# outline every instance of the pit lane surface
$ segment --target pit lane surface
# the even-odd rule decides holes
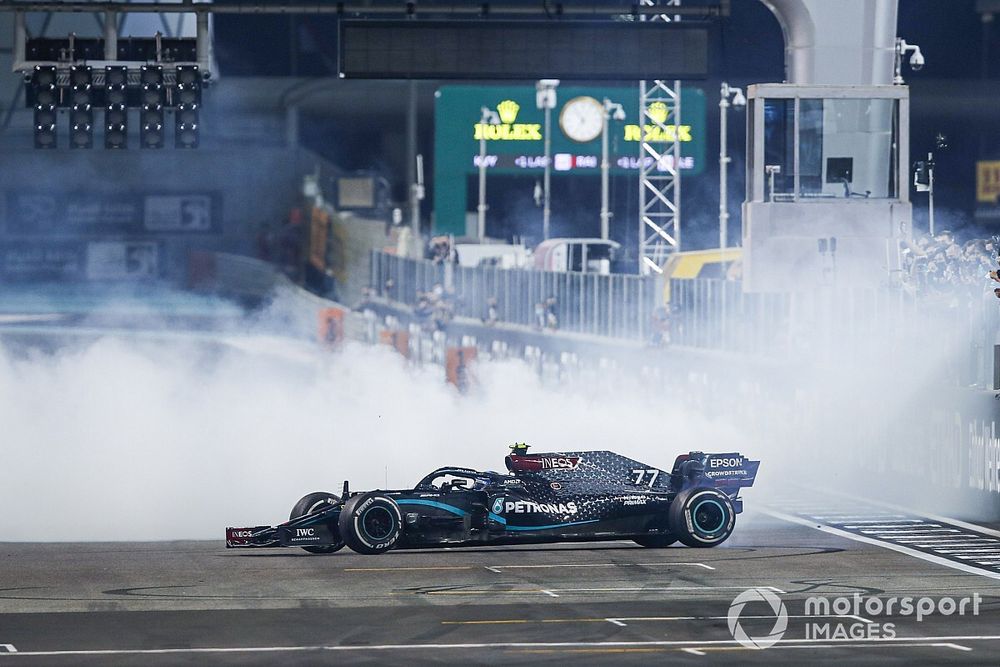
[[[221,542],[0,545],[0,666],[20,664],[214,664],[455,662],[521,664],[577,662],[641,662],[667,658],[695,664],[718,662],[771,664],[777,661],[827,663],[893,661],[930,664],[957,662],[1000,664],[1000,582],[762,515],[748,515],[727,545],[710,551],[677,547],[652,551],[622,541],[594,544],[393,552],[374,558],[343,551],[333,556],[312,556],[298,550],[226,551]],[[865,596],[981,596],[977,615],[932,615],[918,623],[914,618],[853,612],[807,617],[804,601],[807,596],[849,596],[855,593]],[[733,641],[725,619],[734,596],[756,586],[774,592],[783,600],[790,620],[782,643],[766,650],[748,650]],[[894,622],[895,640],[806,637],[815,624],[856,628]],[[768,633],[776,619],[766,604],[750,603],[740,619],[749,635]]]

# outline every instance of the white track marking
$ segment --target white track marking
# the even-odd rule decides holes
[[[21,651],[13,654],[0,653],[0,661],[4,655],[15,656],[72,656],[147,655],[232,653],[265,653],[319,651],[346,652],[413,650],[520,649],[562,649],[585,648],[641,647],[690,648],[707,649],[711,647],[739,647],[737,640],[651,640],[647,641],[542,642],[506,642],[402,644],[364,645],[322,645],[300,646],[176,648],[158,649],[114,649]],[[774,648],[801,646],[805,648],[845,647],[862,648],[881,646],[890,646],[898,648],[927,645],[954,648],[965,650],[958,642],[979,641],[1000,641],[1000,635],[956,635],[952,636],[928,636],[858,639],[783,639]]]
[[[932,644],[932,646],[939,647],[943,647],[952,648],[956,650],[964,651],[968,652],[973,650],[969,647],[968,647],[954,643],[938,643]]]
[[[886,522],[887,518],[902,521],[909,521],[918,523],[922,523],[923,519],[907,519],[902,515],[881,515],[876,513],[860,515],[854,514],[836,514],[823,513],[809,515],[819,519],[829,520],[833,523],[843,523],[849,521],[855,521],[860,522],[863,520],[868,520],[878,522]]]
[[[569,568],[610,567],[651,566],[686,566],[699,567],[710,570],[717,569],[704,563],[688,562],[667,562],[645,563],[632,563],[624,562],[622,563],[598,563],[594,564],[584,563],[562,564],[537,564],[515,565],[498,565],[486,566],[485,569],[499,573],[503,570],[516,569],[536,569]]]
[[[16,653],[18,652],[14,645],[10,644],[0,644],[0,649],[3,649],[7,653]]]
[[[635,622],[659,622],[692,621],[726,620],[729,616],[658,616],[654,617],[623,617],[601,618],[555,618],[533,619],[496,619],[449,621],[441,621],[441,625],[503,625],[536,624],[608,622],[623,627],[628,626],[624,621]],[[872,619],[857,615],[841,615],[837,614],[819,615],[804,615],[788,614],[787,618],[804,619],[849,619],[864,623],[874,623]],[[740,619],[750,619],[773,620],[773,615],[748,615],[742,614]]]
[[[898,525],[909,523],[914,524],[921,524],[925,522],[920,519],[901,519],[887,522],[883,519],[870,519],[868,520],[853,520],[848,523],[853,525],[845,526],[846,528],[855,528],[855,524],[879,524],[884,523]],[[846,523],[843,521],[831,521],[831,523]],[[818,516],[814,518],[826,518]]]
[[[912,544],[915,546],[923,548],[932,548],[938,550],[946,548],[961,547],[984,547],[991,546],[993,542],[975,541],[940,541],[914,540],[897,540],[903,543]]]
[[[981,546],[994,545],[998,545],[997,541],[992,538],[979,538],[960,536],[950,536],[941,538],[919,538],[915,537],[899,538],[900,539],[922,544],[935,545],[951,545],[968,546],[977,545]]]
[[[651,592],[688,591],[731,590],[745,590],[748,586],[704,586],[702,587],[624,587],[616,588],[612,587],[606,588],[580,588],[550,589],[561,593],[580,592]],[[786,591],[777,588],[773,586],[764,586],[760,588],[765,588],[773,591],[779,594],[786,594]]]
[[[706,652],[702,650],[695,648],[684,648],[683,651],[697,656],[705,656]]]
[[[813,521],[764,508],[763,512],[773,517],[839,536],[843,538],[892,550],[929,562],[977,575],[1000,580],[1000,572],[991,572],[941,557],[921,552],[901,544],[879,540],[866,536],[857,534],[831,526],[819,525]]]
[[[915,537],[922,536],[927,538],[938,537],[944,537],[948,534],[962,533],[959,529],[936,528],[927,529],[923,528],[913,528],[911,529],[888,530],[868,529],[863,529],[858,531],[864,534],[893,536],[910,537]]]
[[[863,647],[867,648],[908,648],[923,647],[946,648],[964,651],[970,651],[974,649],[953,643],[934,642],[936,643],[914,643],[902,645],[879,644]],[[768,648],[771,649],[788,649],[825,650],[845,647],[829,644],[789,644],[783,641]],[[726,652],[752,650],[739,646],[732,647],[704,647],[700,649],[690,649],[705,652]],[[686,653],[689,649],[680,649]],[[848,648],[858,648],[853,645]]]
[[[885,502],[866,499],[860,499],[841,491],[826,489],[820,489],[824,493],[846,499],[855,502],[861,502],[866,504],[908,514],[896,516],[908,516],[912,517],[918,515],[924,518],[953,525],[986,535],[991,535],[995,537],[1000,537],[1000,530],[994,529],[928,512],[916,512],[908,508]]]
[[[856,530],[875,529],[885,529],[889,530],[896,529],[911,529],[918,530],[924,527],[940,527],[939,524],[925,524],[920,522],[910,523],[894,523],[882,524],[871,522],[854,521],[849,523],[831,522],[830,523],[836,524],[843,528]]]
[[[529,595],[542,593],[559,598],[558,594],[577,593],[605,593],[628,592],[637,593],[650,592],[699,591],[730,590],[745,590],[749,586],[674,586],[672,587],[612,587],[590,588],[557,588],[541,589],[537,588],[525,589],[486,589],[434,590],[421,593],[425,595],[457,596],[464,595]],[[780,594],[786,594],[786,591],[773,586],[758,586],[758,588],[766,588]]]

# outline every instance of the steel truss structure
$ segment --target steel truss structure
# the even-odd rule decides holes
[[[639,271],[644,274],[663,272],[661,268],[671,254],[680,251],[681,237],[680,196],[681,192],[679,133],[668,127],[681,125],[681,84],[679,80],[671,81],[639,81],[639,94],[640,122],[638,251]],[[682,0],[641,0],[642,7],[658,6],[678,10]],[[649,19],[669,22],[679,20],[679,14],[658,13]],[[655,129],[649,133],[646,128]]]

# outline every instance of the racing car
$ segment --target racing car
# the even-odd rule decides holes
[[[457,467],[442,467],[426,475],[411,489],[352,492],[345,480],[341,496],[326,492],[308,493],[293,506],[289,520],[276,526],[234,527],[226,528],[226,548],[300,547],[314,554],[331,554],[346,546],[362,554],[381,554],[392,549],[630,539],[645,547],[666,547],[678,541],[690,547],[714,547],[724,542],[734,530],[736,515],[742,511],[741,489],[753,485],[759,464],[738,453],[709,454],[694,451],[677,457],[669,473],[608,450],[529,454],[525,445],[519,445],[504,459],[508,474]]]

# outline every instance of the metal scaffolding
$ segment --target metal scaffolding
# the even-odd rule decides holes
[[[661,268],[671,254],[680,250],[681,236],[680,198],[681,182],[679,170],[680,160],[680,140],[675,128],[681,124],[680,80],[671,81],[639,81],[640,134],[639,175],[639,269],[642,274],[661,273]],[[682,0],[641,0],[640,5],[647,6],[678,7]],[[679,20],[679,15],[654,14],[649,20],[670,22]]]

